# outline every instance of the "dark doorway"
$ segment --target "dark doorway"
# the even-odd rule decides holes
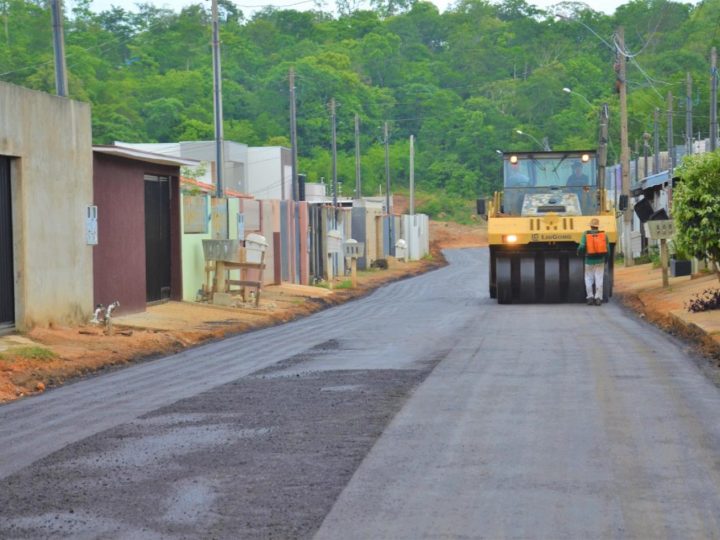
[[[147,302],[169,299],[171,290],[171,254],[170,231],[170,178],[162,176],[145,175],[145,223],[146,257],[146,278]]]
[[[10,159],[0,156],[0,328],[14,326],[15,318],[14,281],[12,216],[10,176]]]

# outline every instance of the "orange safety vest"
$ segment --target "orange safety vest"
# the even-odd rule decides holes
[[[607,254],[607,246],[606,235],[604,231],[599,231],[595,233],[591,232],[586,232],[586,251],[587,255],[602,255]]]

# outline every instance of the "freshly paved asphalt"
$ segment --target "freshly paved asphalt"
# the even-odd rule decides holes
[[[682,345],[612,304],[596,307],[580,305],[498,306],[487,297],[486,250],[448,251],[449,267],[384,287],[365,298],[280,327],[240,336],[74,384],[0,408],[0,504],[0,537],[24,537],[60,532],[56,520],[67,522],[71,537],[306,537],[316,532],[316,538],[720,538],[720,391],[706,379]],[[268,479],[258,459],[276,448],[285,448],[283,475]],[[126,506],[121,513],[99,502],[122,488]],[[276,409],[282,412],[257,426],[242,417],[249,409],[260,415]],[[87,497],[73,500],[74,491],[52,494],[80,474],[86,483],[72,485]],[[294,511],[282,511],[279,495],[290,489],[304,493],[290,498]],[[235,470],[256,480],[251,489],[227,479]],[[313,470],[313,466],[345,452],[334,468]],[[334,441],[312,458],[318,437]],[[140,470],[155,479],[147,485],[132,476]],[[255,457],[226,465],[243,451]],[[252,517],[233,520],[232,514],[253,511]],[[345,420],[335,426],[329,410]],[[119,455],[111,448],[128,440]]]

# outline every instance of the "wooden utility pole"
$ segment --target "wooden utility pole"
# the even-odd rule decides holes
[[[626,69],[626,62],[624,38],[624,28],[620,27],[617,31],[618,78],[619,88],[620,110],[620,124],[621,146],[620,152],[622,181],[622,192],[629,200],[630,194],[629,161],[628,125],[627,114],[627,92]],[[632,209],[628,203],[623,216],[623,244],[624,264],[626,267],[633,266],[634,262],[631,245]]]
[[[360,140],[360,117],[356,112],[355,117],[355,199],[362,199],[361,182],[361,163]]]
[[[331,144],[332,160],[332,181],[333,207],[337,208],[337,159],[336,136],[336,107],[335,98],[333,97],[330,102],[331,116],[331,136],[332,140]],[[334,213],[337,215],[337,209]],[[336,222],[333,226],[337,226]]]
[[[65,97],[68,95],[68,89],[64,43],[63,20],[63,12],[61,0],[51,0],[51,4],[53,31],[53,38],[55,66],[56,91],[58,96]]]
[[[219,33],[218,10],[218,5],[217,0],[212,0],[212,42],[214,105],[215,141],[216,141],[216,197],[221,199],[224,195],[223,175],[224,169],[223,144],[223,115],[222,96],[221,73],[220,44]]]
[[[711,91],[710,114],[710,151],[714,151],[717,147],[718,131],[717,108],[718,81],[717,60],[717,51],[715,47],[712,47],[711,54]]]
[[[607,205],[606,186],[605,182],[606,176],[607,154],[608,134],[609,109],[607,103],[601,106],[599,117],[600,115],[599,124],[600,128],[598,150],[598,181],[600,201],[600,210],[603,214],[607,209]]]
[[[686,154],[691,155],[693,152],[693,133],[692,110],[692,79],[691,74],[687,71],[686,82],[686,124],[685,131],[686,141],[685,139],[686,147]]]
[[[291,67],[289,71],[290,110],[290,120],[291,156],[292,195],[293,201],[299,201],[299,187],[297,165],[297,136],[296,113],[295,75],[294,68]]]
[[[410,171],[409,184],[410,192],[409,211],[409,215],[414,215],[414,209],[415,205],[414,196],[414,135],[410,135],[409,159]]]

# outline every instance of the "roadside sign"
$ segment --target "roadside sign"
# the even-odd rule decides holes
[[[656,220],[654,221],[649,221],[645,222],[645,231],[647,236],[651,239],[658,240],[665,239],[669,239],[673,237],[675,233],[674,224],[674,220]]]

